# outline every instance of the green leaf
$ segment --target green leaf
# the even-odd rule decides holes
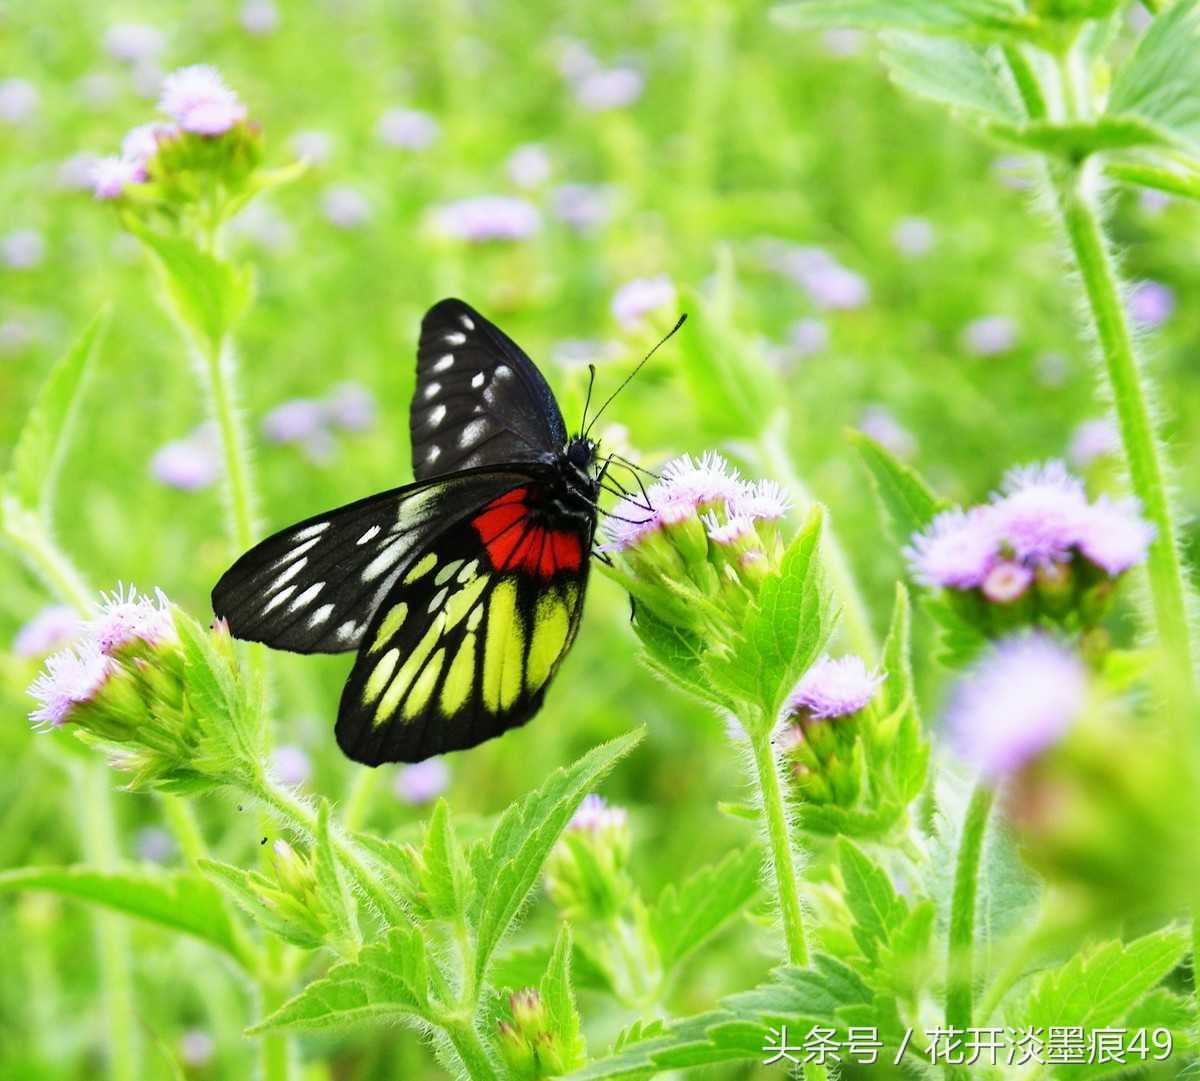
[[[488,841],[473,848],[471,862],[478,901],[472,913],[476,929],[476,980],[482,984],[493,954],[531,890],[550,851],[584,797],[617,761],[641,741],[645,729],[639,729],[593,749],[571,766],[553,773],[538,790],[508,808]]]
[[[1115,941],[1102,944],[1072,958],[1066,964],[1042,974],[1031,991],[1027,1002],[1020,1010],[1020,1023],[1024,1025],[1072,1025],[1090,1028],[1115,1025],[1180,963],[1189,948],[1189,936],[1180,928],[1167,928],[1127,943]]]
[[[897,895],[886,872],[850,841],[843,838],[837,842],[838,861],[845,887],[844,900],[853,920],[853,932],[856,942],[869,962],[877,962],[881,947],[888,943],[892,934],[908,916],[907,905]]]
[[[470,872],[453,830],[449,806],[443,798],[438,800],[428,824],[422,856],[425,889],[430,913],[437,918],[453,919],[466,911],[470,884]]]
[[[939,35],[993,39],[1009,36],[1028,36],[1035,32],[1038,24],[1016,0],[905,0],[901,3],[890,0],[804,0],[798,3],[785,4],[772,9],[772,18],[785,27],[796,29],[814,29],[851,27],[872,30],[894,29]]]
[[[1014,94],[992,49],[947,38],[935,38],[911,33],[889,32],[881,36],[884,46],[881,56],[893,82],[911,94],[968,114],[977,119],[984,119],[1018,125],[1024,122],[1024,112],[1019,100]]]
[[[649,923],[664,969],[668,970],[715,933],[756,897],[760,890],[762,868],[761,855],[756,846],[733,852],[719,863],[701,868],[678,886],[672,883],[663,890],[649,912]]]
[[[252,292],[252,277],[248,267],[239,267],[211,255],[184,238],[158,233],[128,218],[125,225],[156,255],[163,273],[168,295],[178,316],[196,335],[209,351],[216,353],[249,304]]]
[[[881,667],[886,676],[877,696],[876,704],[881,713],[889,714],[912,703],[914,699],[914,690],[911,660],[911,608],[907,589],[903,583],[896,582],[891,620],[881,657]]]
[[[1088,123],[1059,123],[1032,121],[1019,125],[992,123],[987,125],[988,132],[995,137],[1020,147],[1063,158],[1070,162],[1078,162],[1095,153],[1170,145],[1171,139],[1162,129],[1144,119],[1133,116],[1105,116]]]
[[[252,1034],[281,1028],[310,1029],[345,1026],[365,1021],[403,1018],[430,1019],[428,992],[429,973],[423,932],[417,928],[393,927],[379,941],[365,947],[356,959],[335,964],[327,973],[248,1030]]]
[[[1148,187],[1180,197],[1200,201],[1200,161],[1194,169],[1168,158],[1161,161],[1113,161],[1106,164],[1105,170],[1108,175],[1119,182],[1140,187]]]
[[[0,872],[0,892],[39,890],[75,898],[151,922],[172,931],[189,935],[207,943],[227,954],[244,967],[252,967],[250,948],[240,927],[234,922],[220,893],[204,878],[190,871],[171,871],[133,867],[112,871],[103,871],[80,865],[68,867],[30,867]]]
[[[571,984],[572,939],[570,925],[564,922],[560,927],[545,973],[540,982],[540,995],[546,1008],[549,1031],[558,1037],[567,1068],[576,1068],[586,1061],[586,1044],[581,1031],[581,1023]]]
[[[937,908],[932,901],[926,900],[917,904],[892,931],[887,944],[880,948],[878,962],[871,975],[871,982],[875,987],[900,996],[915,1004],[930,984],[931,950]]]
[[[107,324],[107,313],[102,313],[93,319],[68,352],[55,364],[40,390],[18,435],[7,471],[0,483],[0,495],[14,499],[27,510],[43,510],[49,506],[56,474],[67,445],[72,421],[76,412],[85,375],[96,346]]]
[[[1133,54],[1116,75],[1108,103],[1108,115],[1119,118],[1136,117],[1147,122],[1175,143],[1195,151],[1200,149],[1200,0],[1177,0],[1158,15],[1146,30]]]
[[[879,443],[860,432],[848,432],[848,438],[858,451],[870,473],[875,491],[898,542],[905,545],[914,534],[923,530],[940,511],[948,507],[912,468],[901,462]]]
[[[659,619],[646,605],[637,607],[633,628],[644,648],[646,661],[651,668],[671,683],[680,687],[706,703],[721,708],[729,708],[729,703],[712,686],[705,676],[703,666],[703,646],[698,637]]]
[[[332,922],[331,935],[343,947],[355,948],[361,940],[356,917],[356,906],[353,893],[346,879],[333,845],[330,833],[330,808],[327,800],[321,799],[318,809],[317,827],[314,839],[314,868],[318,896],[325,911]]]
[[[956,609],[953,598],[944,594],[927,594],[922,600],[924,610],[938,626],[938,650],[935,658],[940,665],[949,669],[960,669],[969,664],[988,644],[988,640],[975,624],[966,618]]]
[[[538,945],[520,948],[498,956],[494,962],[489,977],[494,987],[515,989],[536,986],[549,964],[551,951],[547,946]],[[580,944],[576,942],[571,961],[572,981],[577,988],[609,994],[613,993],[614,989],[609,977]]]
[[[290,944],[308,950],[317,950],[325,944],[326,929],[315,921],[313,914],[280,889],[278,885],[261,873],[216,860],[202,859],[197,864],[214,881],[260,926],[269,934],[276,936]]]

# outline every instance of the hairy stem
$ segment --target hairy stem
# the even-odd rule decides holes
[[[947,960],[945,1013],[947,1025],[966,1030],[972,1024],[974,975],[975,921],[980,861],[989,817],[994,798],[993,789],[982,783],[975,788],[966,811],[958,852],[951,906]]]
[[[471,1081],[498,1081],[501,1076],[476,1027],[470,1022],[446,1023],[445,1032],[451,1044],[461,1060]]]
[[[268,1031],[259,1035],[259,1076],[262,1081],[288,1081],[292,1076],[292,1042],[285,1033],[278,1031]],[[276,1011],[287,998],[286,990],[270,981],[263,981],[260,985],[260,1016],[267,1017]]]

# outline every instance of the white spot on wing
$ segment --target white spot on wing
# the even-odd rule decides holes
[[[445,405],[438,405],[431,410],[427,419],[427,425],[431,428],[435,428],[439,426],[446,415],[447,409]]]
[[[433,382],[427,385],[423,393],[426,400],[435,398],[441,390],[441,384],[437,382]]]
[[[443,372],[448,370],[454,365],[454,358],[453,354],[444,354],[433,366],[433,372]]]
[[[287,587],[268,602],[262,609],[262,615],[266,615],[276,607],[286,601],[296,589],[295,585]]]
[[[266,590],[267,593],[273,593],[284,586],[288,581],[301,571],[308,561],[306,557],[302,557],[282,572]]]
[[[294,534],[291,540],[298,541],[304,541],[317,536],[324,532],[331,523],[327,520],[309,526]]]
[[[319,537],[308,540],[289,551],[276,562],[275,567],[281,567],[295,559],[309,550],[319,542]]]
[[[395,541],[388,546],[363,569],[362,576],[364,581],[372,581],[391,568],[404,554],[408,547],[407,543],[403,541]]]
[[[426,459],[429,464],[435,462],[440,455],[441,451],[437,445],[432,445],[427,452]]]
[[[475,326],[474,321],[467,315],[464,313],[459,316],[461,325],[467,330],[470,331],[474,330]]]
[[[465,334],[458,332],[449,332],[444,336],[444,340],[451,345],[458,346],[464,344],[466,340]]]
[[[321,591],[324,587],[325,581],[319,581],[311,585],[292,600],[289,606],[289,611],[296,611],[305,606],[314,599]]]
[[[313,628],[327,621],[334,610],[335,606],[331,603],[327,603],[314,611],[308,620],[308,627]]]
[[[487,430],[487,422],[483,420],[474,420],[466,425],[461,432],[459,439],[459,445],[464,449],[474,444]]]
[[[512,369],[506,365],[503,364],[496,367],[494,371],[495,378],[500,379],[506,379],[512,377]]]
[[[493,386],[489,386],[483,390],[483,399],[489,404],[494,404],[495,396],[495,389]]]
[[[336,635],[339,640],[345,642],[351,641],[356,637],[358,630],[357,624],[354,620],[350,620],[343,623],[337,628]]]
[[[357,539],[357,545],[362,545],[367,543],[381,532],[381,527],[378,525],[373,525]]]
[[[471,387],[477,389],[482,386],[485,380],[485,374],[481,372],[473,376],[471,382]]]

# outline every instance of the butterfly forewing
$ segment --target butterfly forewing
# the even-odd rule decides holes
[[[274,534],[247,552],[223,575],[213,590],[212,601],[215,615],[226,620],[233,636],[297,653],[340,652],[358,648],[375,611],[398,579],[441,533],[522,478],[519,474],[497,471],[478,471],[424,481],[376,495],[309,519]]]
[[[561,451],[566,441],[565,425],[548,384],[529,358],[508,336],[463,301],[447,298],[430,309],[423,320],[418,351],[418,372],[410,418],[413,470],[417,479],[490,463],[539,462]]]
[[[387,761],[419,761],[431,755],[472,746],[525,722],[538,710],[547,686],[574,639],[582,609],[591,537],[590,526],[545,513],[544,493],[536,483],[524,483],[489,501],[414,559],[376,611],[342,697],[337,728],[338,743],[349,757],[372,765]]]

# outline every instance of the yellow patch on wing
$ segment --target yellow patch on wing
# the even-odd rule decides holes
[[[526,684],[530,693],[536,692],[548,679],[565,648],[570,627],[569,611],[556,591],[547,591],[539,600],[534,621],[526,673]]]
[[[460,711],[470,695],[474,680],[477,635],[469,632],[464,638],[448,670],[441,694],[440,704],[442,712],[449,717]]]
[[[450,596],[445,605],[446,627],[448,631],[457,625],[468,612],[475,603],[486,586],[489,580],[486,575],[481,575],[469,581]]]
[[[406,602],[400,602],[391,608],[382,621],[374,641],[371,646],[369,652],[376,652],[400,630],[407,616],[408,606]]]
[[[523,627],[516,613],[517,587],[514,579],[508,578],[499,583],[490,597],[484,653],[483,696],[485,705],[493,714],[509,709],[520,694],[522,683],[522,657],[524,642]]]
[[[404,695],[434,648],[444,629],[445,618],[444,613],[439,613],[396,674],[380,702],[374,721],[375,726],[383,724],[394,714]]]
[[[379,697],[395,669],[400,654],[398,649],[393,648],[387,651],[378,662],[368,678],[363,691],[363,703],[368,705]]]
[[[404,704],[404,717],[410,721],[420,713],[431,697],[445,659],[445,648],[439,648],[431,657],[413,686]]]
[[[404,584],[411,584],[432,570],[437,565],[437,558],[435,554],[431,552],[426,554],[423,558],[410,569],[403,579]]]

